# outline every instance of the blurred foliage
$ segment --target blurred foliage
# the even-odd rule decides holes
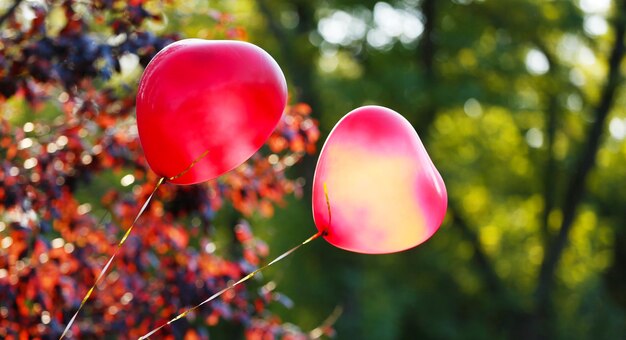
[[[291,266],[280,273],[280,287],[293,298],[297,307],[283,314],[286,319],[307,328],[339,304],[345,311],[335,326],[340,337],[371,339],[448,338],[509,338],[616,339],[626,334],[626,234],[624,230],[626,131],[622,61],[626,6],[623,1],[597,0],[564,1],[418,0],[366,1],[337,0],[313,1],[279,1],[257,0],[230,6],[232,12],[245,18],[251,40],[271,48],[295,87],[312,106],[324,135],[346,112],[365,104],[385,105],[405,115],[413,123],[446,181],[450,202],[447,220],[433,239],[415,249],[400,254],[369,256],[346,253],[318,243],[308,256],[293,257]],[[294,202],[287,211],[278,211],[274,223],[288,230],[310,224],[308,202]],[[277,232],[269,241],[282,247],[304,237],[308,230],[295,236]],[[304,294],[302,284],[315,289]]]
[[[231,0],[218,1],[165,1],[95,2],[118,5],[100,22],[90,15],[90,37],[115,37],[110,24],[118,19],[159,40],[183,37],[246,39],[266,49],[277,59],[288,79],[292,102],[305,102],[310,106],[292,105],[292,117],[309,122],[285,127],[306,141],[272,156],[291,134],[280,130],[252,162],[217,182],[198,187],[164,188],[141,227],[135,242],[147,242],[144,237],[168,238],[163,231],[193,235],[180,251],[190,257],[167,255],[184,263],[209,244],[226,264],[241,264],[242,246],[232,231],[242,213],[249,218],[251,231],[269,244],[269,253],[256,253],[259,259],[271,258],[314,234],[308,191],[316,159],[306,154],[318,138],[307,112],[317,119],[324,136],[346,112],[365,104],[385,105],[405,115],[413,124],[447,184],[450,202],[447,218],[439,232],[419,248],[396,254],[376,256],[348,253],[317,240],[264,273],[257,285],[273,288],[275,302],[266,301],[264,312],[253,325],[280,325],[279,319],[319,336],[319,326],[333,324],[338,338],[381,339],[447,338],[472,339],[496,338],[617,339],[626,334],[626,178],[626,94],[622,83],[626,3],[622,0],[578,0],[574,1],[420,0],[363,1],[345,0]],[[34,145],[57,145],[60,137],[80,121],[90,133],[76,137],[97,165],[105,155],[116,161],[77,173],[90,175],[88,184],[72,173],[50,173],[53,184],[60,175],[66,182],[51,187],[74,185],[71,191],[79,207],[88,203],[93,211],[109,210],[114,217],[104,225],[117,232],[134,211],[119,211],[124,199],[136,206],[146,194],[151,182],[132,129],[132,92],[150,49],[97,48],[92,57],[97,67],[76,73],[88,77],[88,83],[62,80],[65,58],[47,58],[61,64],[51,80],[23,77],[33,70],[49,69],[41,54],[29,46],[40,37],[36,33],[10,36],[9,32],[29,32],[30,28],[13,28],[2,35],[4,39],[22,39],[12,53],[3,39],[1,93],[10,98],[1,104],[5,125],[2,136],[12,136],[2,144],[4,177],[17,167],[22,189],[32,173],[22,173],[33,147],[21,147],[18,158],[8,158],[6,151],[28,136]],[[171,296],[170,300],[158,300],[161,308],[177,308],[203,300],[207,292],[195,292],[194,301],[180,301],[181,296],[157,290],[149,296]],[[18,241],[11,232],[9,211],[4,209],[2,230],[3,259]],[[83,317],[85,329],[102,318],[107,305],[93,302]],[[11,74],[5,56],[33,53],[21,70]],[[51,32],[61,32],[63,11],[58,9],[69,1],[50,6]],[[96,254],[105,254],[112,249],[86,250],[81,266],[99,270]],[[255,186],[257,178],[283,183],[279,196]],[[13,15],[30,18],[34,12],[37,2],[24,1]],[[208,327],[211,336],[243,337],[236,329]],[[131,191],[116,184],[130,173],[141,186]],[[137,24],[130,19],[133,5],[152,13]],[[165,272],[150,270],[146,282],[163,286]],[[162,261],[167,258],[152,240],[144,250]],[[118,194],[113,203],[103,203],[98,196],[113,187]],[[63,323],[79,296],[68,299],[58,322]],[[137,315],[146,303],[120,308],[118,313]],[[99,155],[89,151],[99,144],[122,153]],[[38,205],[35,228],[41,228],[49,220]],[[36,234],[50,242],[62,235],[52,227],[49,234]],[[0,283],[10,279],[8,263],[2,263]],[[249,289],[236,295],[249,303],[256,292]],[[99,103],[89,114],[75,108],[91,102]],[[208,334],[201,321],[187,321],[204,336]],[[100,230],[93,213],[84,228]],[[41,322],[41,311],[31,310],[32,326]],[[302,191],[304,200],[283,195]],[[82,272],[69,275],[75,287]],[[216,280],[205,273],[198,273],[200,280]],[[259,264],[240,268],[235,277]],[[199,311],[210,316],[215,305]],[[3,283],[0,293],[16,288]],[[130,277],[126,266],[116,273]],[[292,331],[289,324],[276,333]],[[171,224],[158,214],[171,215]],[[227,281],[210,283],[215,289]],[[190,325],[172,327],[173,333]],[[31,84],[44,81],[43,89]],[[55,37],[59,50],[65,45]],[[45,98],[40,104],[29,98]],[[0,309],[4,321],[8,309]],[[100,103],[119,103],[109,108]],[[132,286],[129,291],[146,291]]]
[[[148,169],[141,151],[133,114],[135,90],[140,71],[159,50],[178,37],[180,33],[152,32],[150,25],[160,25],[166,18],[144,1],[46,2],[17,1],[4,11],[0,44],[0,85],[2,117],[0,123],[0,338],[58,338],[143,204],[159,180]],[[314,153],[319,132],[306,103],[289,106],[265,147],[244,164],[218,180],[194,186],[162,185],[117,258],[114,267],[85,306],[68,335],[75,338],[137,338],[258,268],[269,254],[268,244],[255,236],[244,216],[272,216],[275,205],[283,206],[285,195],[301,195],[301,183],[286,177],[285,172],[306,153]],[[259,338],[266,337],[305,338],[300,328],[284,323],[266,307],[274,303],[291,303],[280,291],[257,281],[224,294],[220,300],[163,330],[160,336],[192,339],[213,336]],[[245,30],[229,23],[228,15],[214,12],[210,24],[216,37],[245,38]]]

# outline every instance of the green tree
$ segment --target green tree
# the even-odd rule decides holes
[[[375,257],[345,253],[320,244],[313,250],[318,257],[298,257],[282,277],[282,285],[296,302],[294,322],[301,324],[313,323],[311,315],[327,314],[335,304],[346,307],[337,324],[338,334],[367,338],[512,338],[611,338],[624,333],[624,264],[623,201],[624,167],[621,163],[625,145],[622,76],[625,9],[623,1],[400,1],[328,1],[296,2],[259,0],[252,3],[264,19],[251,25],[251,36],[273,47],[278,58],[315,67],[312,78],[296,77],[295,73],[312,71],[301,67],[288,73],[293,83],[314,99],[322,131],[328,132],[342,115],[359,105],[375,103],[393,108],[411,120],[445,178],[450,195],[448,218],[441,230],[428,243],[406,253]],[[300,211],[279,212],[277,222],[291,230],[289,220],[310,221],[307,203]],[[302,293],[302,280],[288,282],[291,277],[306,277],[308,285],[322,288],[312,297]],[[295,242],[295,237],[276,235],[273,242]]]

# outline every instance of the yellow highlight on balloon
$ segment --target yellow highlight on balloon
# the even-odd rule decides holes
[[[339,121],[330,134],[320,154],[313,184],[313,213],[316,226],[328,242],[340,248],[352,251],[371,254],[396,252],[411,248],[427,240],[440,226],[445,214],[447,203],[447,195],[444,183],[413,128],[408,121],[395,111],[377,106],[366,106],[352,111]],[[326,186],[327,198],[324,191]]]
[[[335,234],[352,234],[357,243],[374,243],[378,245],[393,248],[401,248],[414,243],[423,232],[415,232],[416,227],[423,230],[424,222],[421,212],[417,208],[417,198],[414,191],[417,169],[411,160],[401,156],[376,154],[353,147],[334,146],[328,150],[329,163],[336,165],[336,169],[330,169],[326,180],[333,219],[337,226],[334,231]],[[351,221],[360,221],[359,225],[348,223]],[[394,228],[394,233],[385,232],[390,228]]]

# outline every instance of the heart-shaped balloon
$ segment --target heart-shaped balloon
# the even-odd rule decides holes
[[[351,111],[337,123],[329,135],[321,151],[315,172],[313,184],[313,213],[316,226],[328,242],[340,248],[356,252],[375,254],[397,252],[419,245],[433,235],[442,223],[447,207],[447,192],[443,181],[411,124],[397,112],[380,106],[366,106]]]
[[[260,48],[249,43],[237,41],[212,41],[197,39],[185,39],[167,46],[154,57],[145,70],[140,82],[137,97],[137,121],[139,136],[148,164],[158,175],[169,178],[185,173],[170,181],[176,184],[192,184],[215,178],[241,164],[262,146],[277,124],[286,105],[287,89],[285,78],[279,66],[271,56]]]

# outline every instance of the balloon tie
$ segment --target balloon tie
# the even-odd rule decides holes
[[[117,255],[130,234],[136,223],[147,207],[152,198],[161,184],[164,182],[165,178],[161,177],[158,181],[156,185],[149,196],[146,200],[131,224],[121,239],[118,243],[116,248],[113,254],[109,259],[92,286],[88,291],[82,300],[77,310],[74,314],[65,328],[59,339],[59,340],[63,339],[73,324],[76,318],[83,307],[92,294],[96,287],[105,276],[114,259]]]
[[[323,182],[323,187],[326,203],[328,211],[329,220],[328,223],[328,227],[324,229],[323,234],[323,236],[327,236],[329,232],[328,231],[332,223],[332,220],[331,207],[328,192],[327,186],[326,182]]]
[[[143,340],[146,339],[163,328],[184,317],[196,309],[220,296],[226,292],[233,289],[237,286],[243,283],[253,277],[260,272],[283,259],[304,245],[314,240],[322,235],[322,231],[318,232],[301,243],[282,254],[267,264],[259,268],[248,274],[234,283],[219,291],[200,303],[186,310],[167,322],[152,330],[139,338],[139,340]]]

